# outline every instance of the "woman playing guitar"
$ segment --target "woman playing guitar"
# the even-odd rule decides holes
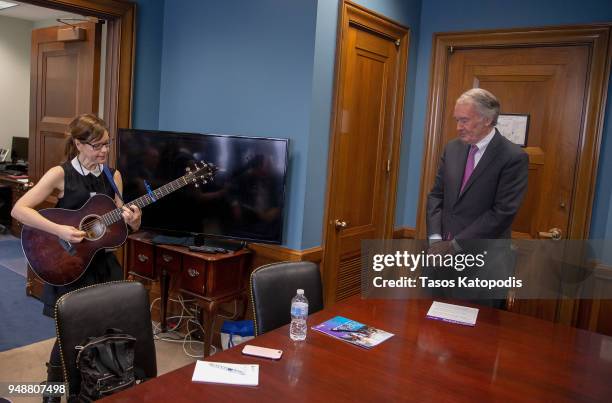
[[[141,218],[141,210],[133,204],[129,208],[125,206],[102,170],[110,150],[110,137],[104,121],[92,114],[84,114],[77,117],[69,124],[67,141],[65,151],[66,160],[63,164],[51,168],[42,177],[39,182],[17,201],[11,213],[14,218],[27,225],[55,235],[71,244],[81,242],[87,233],[72,226],[58,224],[47,219],[37,212],[34,208],[46,200],[52,193],[57,192],[58,202],[56,207],[67,209],[79,209],[93,194],[105,194],[113,199],[118,207],[122,207],[122,215],[125,222],[134,230],[139,229]],[[42,300],[44,304],[43,315],[53,317],[56,300],[66,293],[79,288],[99,283],[123,279],[123,271],[114,254],[101,249],[95,255],[84,273],[77,281],[65,286],[53,286],[45,283]],[[58,343],[56,341],[52,350],[49,363],[47,363],[47,382],[63,382],[63,377]],[[118,191],[122,192],[122,178],[119,171],[111,169],[111,173]],[[49,397],[47,401],[59,401],[59,398]]]

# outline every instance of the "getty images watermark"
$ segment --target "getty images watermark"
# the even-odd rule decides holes
[[[596,281],[603,273],[610,280],[612,273],[612,264],[605,264],[605,253],[612,249],[609,241],[498,240],[472,240],[459,242],[457,247],[437,254],[425,240],[373,240],[362,242],[361,288],[365,298],[398,298],[403,299],[437,297],[465,299],[495,299],[506,298],[511,291],[516,298],[532,299],[547,298],[610,298],[612,295],[604,296],[594,295],[594,290],[601,290]],[[612,263],[612,255],[608,259]]]
[[[476,254],[458,252],[445,254],[420,252],[415,254],[404,250],[386,254],[374,254],[372,258],[372,270],[379,273],[386,269],[409,270],[412,274],[420,268],[431,268],[437,270],[453,270],[460,273],[465,270],[485,268],[487,251]],[[397,278],[387,279],[380,275],[372,277],[372,285],[377,288],[391,287],[424,288],[486,288],[490,289],[497,288],[522,287],[522,280],[511,277],[504,279],[484,279],[477,276],[457,275],[443,276],[432,274],[415,276],[401,275]]]

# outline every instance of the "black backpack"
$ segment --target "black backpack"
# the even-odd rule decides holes
[[[135,344],[136,340],[133,336],[124,333],[118,329],[108,329],[103,336],[95,337],[89,337],[83,345],[75,347],[79,350],[76,360],[77,367],[81,374],[80,390],[77,396],[72,396],[71,401],[90,402],[112,394],[127,388],[145,377],[135,375],[137,371],[141,376],[141,372],[134,369]]]

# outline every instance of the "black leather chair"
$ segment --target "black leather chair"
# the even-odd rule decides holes
[[[253,271],[250,278],[250,286],[255,325],[255,334],[259,335],[287,324],[291,322],[290,308],[292,299],[296,294],[296,289],[303,289],[309,303],[309,315],[323,309],[322,287],[320,273],[317,265],[311,262],[279,262],[261,266]]]
[[[78,393],[81,380],[79,371],[76,366],[76,357],[78,352],[75,347],[81,345],[88,337],[104,335],[105,331],[110,328],[116,328],[136,338],[134,362],[134,367],[140,369],[146,378],[154,378],[157,374],[156,355],[149,308],[148,292],[141,283],[130,281],[116,281],[83,288],[66,294],[59,299],[55,308],[56,328],[61,354],[64,378],[68,384],[68,388],[71,395]]]

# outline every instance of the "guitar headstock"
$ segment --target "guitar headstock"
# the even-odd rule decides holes
[[[199,187],[200,181],[202,184],[206,184],[214,180],[214,176],[219,169],[218,167],[211,163],[200,161],[200,165],[197,163],[195,163],[193,168],[189,167],[185,169],[187,173],[184,177],[186,181],[195,183],[195,187]]]

